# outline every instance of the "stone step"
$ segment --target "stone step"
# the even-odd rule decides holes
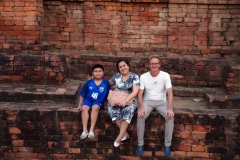
[[[23,84],[19,85],[19,84],[15,85],[11,84],[1,84],[0,89],[0,102],[34,102],[36,103],[41,102],[45,102],[52,103],[50,102],[59,103],[57,102],[66,103],[74,103],[77,99],[77,95],[81,86],[81,84],[71,84],[65,83],[67,84],[59,85],[29,85]]]
[[[207,93],[218,94],[224,94],[224,93],[220,87],[211,88],[207,87],[196,88],[190,87],[173,86],[173,94],[174,96],[187,97],[205,97],[206,92]]]
[[[0,102],[0,109],[4,110],[9,109],[25,110],[29,108],[34,109],[44,109],[50,110],[68,109],[72,108],[77,107],[76,103],[66,103],[68,102],[62,103],[51,103],[44,101],[40,103],[35,103],[35,101],[32,102],[30,101],[26,102]],[[198,109],[204,110],[208,109],[206,105],[206,99],[205,99],[202,97],[195,98],[193,97],[181,97],[175,96],[173,99],[173,108],[176,109],[190,109],[195,110],[193,109],[200,110]]]
[[[206,93],[205,98],[206,96],[207,107],[213,109],[240,109],[240,94],[228,95],[230,94],[220,94]]]

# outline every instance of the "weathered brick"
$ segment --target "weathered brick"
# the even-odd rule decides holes
[[[80,148],[68,148],[68,153],[80,154],[81,152]]]
[[[13,140],[12,143],[13,146],[24,146],[24,140]]]
[[[204,146],[200,145],[193,145],[192,147],[192,151],[200,152],[204,152]]]
[[[37,153],[31,153],[21,152],[17,152],[16,154],[15,152],[15,157],[20,158],[37,158]]]
[[[14,134],[20,134],[21,132],[22,131],[18,128],[16,127],[9,127],[8,131],[9,129],[9,133]]]
[[[195,152],[187,152],[187,157],[194,157],[205,158],[209,158],[209,153]]]

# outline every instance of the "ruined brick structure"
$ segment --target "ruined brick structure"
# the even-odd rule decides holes
[[[140,75],[147,71],[148,61],[147,56],[154,54],[160,55],[162,60],[162,69],[170,73],[174,87],[174,96],[190,98],[195,97],[205,97],[207,108],[186,108],[182,107],[175,110],[176,115],[172,149],[175,156],[168,159],[181,160],[220,159],[231,160],[240,159],[240,117],[240,0],[111,0],[0,0],[0,146],[0,159],[25,159],[48,159],[52,156],[59,159],[138,159],[164,159],[162,149],[164,121],[157,113],[153,112],[147,122],[148,126],[146,133],[146,153],[142,158],[135,156],[134,151],[136,144],[136,116],[129,128],[130,140],[122,145],[120,149],[116,149],[111,145],[117,132],[115,126],[111,123],[106,111],[101,111],[96,129],[97,139],[93,140],[79,141],[79,133],[81,133],[81,123],[79,119],[79,113],[73,110],[80,84],[73,86],[66,84],[66,79],[87,79],[94,64],[99,63],[104,65],[106,78],[111,77],[116,71],[115,64],[119,57],[126,57],[130,62],[132,71]],[[46,100],[57,104],[45,103]],[[61,104],[64,100],[68,104]]]
[[[214,0],[210,1],[204,0],[184,0],[124,1],[113,2],[107,1],[70,1],[64,0],[60,1],[42,0],[7,1],[1,1],[0,8],[0,51],[1,69],[0,81],[11,81],[32,82],[39,80],[43,83],[61,83],[66,77],[77,78],[86,78],[85,75],[89,74],[89,70],[82,70],[78,68],[82,64],[87,64],[91,67],[93,56],[102,55],[107,58],[109,56],[146,57],[151,54],[158,54],[164,58],[173,58],[173,62],[167,67],[173,69],[173,75],[177,75],[182,78],[176,80],[176,84],[190,85],[194,84],[206,86],[222,86],[226,91],[233,92],[239,92],[239,75],[240,33],[239,22],[240,2],[237,0]],[[179,59],[191,59],[191,63],[187,67],[181,66]],[[191,76],[201,77],[206,75],[215,77],[213,80],[198,78],[191,78]],[[213,58],[216,65],[210,69],[204,66],[211,63]],[[112,65],[110,58],[104,60],[104,64]],[[237,60],[232,64],[225,66],[228,60]],[[224,67],[228,68],[229,72],[223,72]],[[89,59],[82,60],[85,54]],[[189,70],[196,73],[190,73],[182,70]],[[135,66],[138,70],[143,66]],[[55,58],[49,58],[53,53]]]

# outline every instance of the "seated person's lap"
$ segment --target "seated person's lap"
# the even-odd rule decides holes
[[[103,109],[104,105],[104,103],[97,102],[93,102],[89,100],[85,99],[84,99],[82,103],[82,106],[85,106],[83,105],[88,106],[91,108],[92,108],[92,106],[96,105],[100,107],[100,109]]]

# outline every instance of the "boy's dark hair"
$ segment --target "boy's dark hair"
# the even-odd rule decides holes
[[[93,66],[92,71],[93,72],[95,68],[99,68],[103,70],[104,73],[104,67],[102,65],[98,64],[97,64]]]
[[[118,66],[120,62],[125,62],[128,66],[130,69],[130,65],[127,59],[119,59],[116,64],[116,67],[119,72],[119,66]]]

